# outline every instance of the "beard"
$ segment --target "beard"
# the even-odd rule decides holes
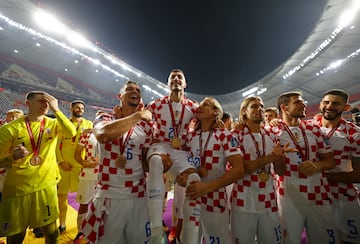
[[[183,89],[182,88],[178,86],[175,86],[171,88],[172,93],[173,92],[176,92],[177,93],[182,91]]]
[[[73,116],[77,118],[83,117],[81,116],[84,115],[80,112],[73,112]]]
[[[302,114],[298,113],[294,113],[288,112],[288,114],[294,118],[304,118],[305,116],[304,112],[300,113]]]
[[[334,120],[340,117],[341,117],[342,113],[343,112],[340,112],[332,110],[327,110],[323,109],[321,112],[323,116],[326,120],[330,120],[328,121]],[[330,114],[326,113],[329,111],[333,113]]]

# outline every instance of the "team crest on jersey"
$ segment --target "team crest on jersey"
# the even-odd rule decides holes
[[[231,140],[231,146],[233,147],[237,147],[239,144],[239,142],[237,138],[236,137],[232,137]]]

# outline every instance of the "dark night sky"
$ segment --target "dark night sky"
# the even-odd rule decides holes
[[[221,1],[209,0],[97,0],[38,0],[39,5],[51,11],[61,20],[85,35],[90,40],[100,42],[103,48],[114,53],[120,58],[136,68],[165,83],[169,72],[173,68],[179,68],[184,70],[188,83],[187,92],[210,95],[228,93],[245,87],[261,78],[276,68],[294,53],[306,39],[315,26],[321,15],[326,4],[326,0],[225,0]]]

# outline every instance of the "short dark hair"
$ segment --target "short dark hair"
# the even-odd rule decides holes
[[[342,97],[344,102],[347,103],[348,103],[349,96],[348,93],[341,89],[332,89],[327,91],[323,94],[322,98],[323,98],[327,95],[334,95]]]
[[[178,72],[183,74],[184,76],[184,73],[181,69],[175,68],[171,70],[170,73]]]
[[[268,107],[264,109],[264,112],[272,111],[273,112],[277,115],[279,114],[279,110],[275,107]]]
[[[222,121],[224,122],[231,118],[232,118],[232,116],[230,112],[224,112],[222,117]]]
[[[277,100],[277,105],[280,112],[281,110],[281,105],[284,104],[288,104],[290,100],[290,97],[295,96],[302,96],[302,92],[298,91],[292,91],[284,93],[283,93],[279,96]]]
[[[136,82],[131,80],[128,80],[128,81],[124,83],[124,84],[121,88],[118,94],[120,94],[124,93],[128,85],[131,84],[138,85],[138,86],[140,85]]]
[[[352,108],[350,112],[353,114],[358,113],[360,112],[360,109],[356,107]]]

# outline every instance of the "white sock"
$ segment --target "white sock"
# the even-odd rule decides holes
[[[175,216],[179,219],[183,219],[184,217],[183,209],[184,205],[185,198],[186,192],[186,188],[181,186],[177,184],[175,184],[174,187],[174,200],[173,204],[175,205]]]
[[[151,222],[152,228],[157,228],[155,227],[162,226],[162,222],[163,204],[165,192],[165,187],[163,179],[163,164],[160,156],[155,155],[150,158],[149,163],[148,189],[148,204],[149,214]]]
[[[188,196],[185,196],[184,203],[183,211],[184,215],[183,226],[182,230],[181,239],[182,243],[197,243],[198,239],[199,232],[200,216],[200,203],[199,199],[195,200],[190,200]],[[202,181],[197,173],[193,173],[191,174],[190,174],[187,180],[187,186],[193,181]]]

